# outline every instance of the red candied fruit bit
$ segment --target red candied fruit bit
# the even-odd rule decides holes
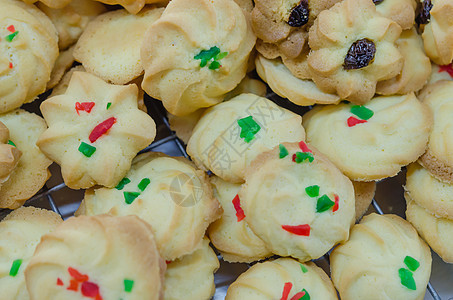
[[[99,294],[97,296],[96,294],[95,300],[103,300],[102,296]]]
[[[292,288],[293,284],[290,282],[286,282],[284,285],[284,286],[281,299],[279,300],[287,300],[290,292]]]
[[[289,300],[298,300],[305,296],[306,292],[305,294],[305,291],[302,291],[297,293]]]
[[[366,120],[361,120],[351,116],[347,120],[348,127],[352,127],[358,124],[365,123],[368,121]]]
[[[308,152],[313,153],[312,150],[310,150],[304,141],[300,141],[302,142],[299,142],[299,146],[303,153],[304,152]]]
[[[339,208],[339,196],[336,194],[334,194],[334,201],[335,203],[332,209],[333,212],[337,211]]]
[[[243,210],[240,205],[240,199],[238,195],[236,195],[232,202],[236,211],[237,222],[238,222],[242,221],[245,217],[244,211]]]
[[[296,154],[293,154],[292,157],[292,161],[295,162],[296,162],[296,156],[297,158]]]
[[[103,135],[106,134],[109,129],[116,123],[116,118],[114,117],[112,117],[102,122],[96,126],[90,134],[89,137],[90,142],[93,143],[99,138]]]
[[[83,296],[93,298],[99,295],[99,286],[96,284],[88,281],[84,281],[86,282],[83,282],[81,288],[81,292]]]
[[[63,281],[59,278],[57,278],[57,285],[62,286],[64,285]]]
[[[79,283],[77,280],[72,279],[71,278],[69,287],[67,287],[67,290],[78,291]]]
[[[13,33],[17,30],[15,29],[14,25],[11,25],[7,27],[7,30]]]
[[[166,263],[167,265],[171,263],[173,261],[166,260]]]
[[[95,105],[95,103],[93,102],[76,102],[75,107],[76,110],[78,115],[80,115],[79,112],[80,111],[84,111],[88,113],[90,113],[92,109]]]
[[[309,236],[310,234],[310,229],[311,229],[310,225],[306,224],[301,224],[303,225],[298,225],[294,226],[290,225],[284,225],[280,226],[286,231],[293,234],[303,236]]]
[[[80,282],[84,282],[89,280],[89,279],[88,275],[86,275],[82,274],[75,269],[74,268],[68,267],[68,271],[71,276],[77,281]]]
[[[441,72],[447,72],[452,78],[453,76],[453,63],[452,63],[448,65],[443,65],[439,66],[439,71],[438,69],[439,74]]]
[[[12,69],[13,67],[13,66],[12,62],[9,62],[9,68]]]

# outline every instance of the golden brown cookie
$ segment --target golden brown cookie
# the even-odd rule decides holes
[[[24,2],[28,4],[33,4],[39,1],[46,5],[46,6],[57,9],[62,8],[69,4],[72,0],[21,0]],[[77,1],[79,0],[75,0]]]
[[[74,47],[72,47],[68,49],[67,50],[61,51],[56,61],[51,73],[49,83],[48,81],[46,89],[51,89],[55,87],[60,81],[63,77],[67,70],[70,69],[74,62],[73,51]]]
[[[0,189],[3,182],[7,181],[13,171],[16,167],[22,154],[22,153],[9,138],[10,138],[9,131],[7,127],[0,121]]]
[[[352,181],[354,189],[355,197],[355,210],[356,222],[360,221],[360,220],[364,215],[367,211],[374,197],[376,189],[376,182],[364,182]]]
[[[101,2],[110,5],[120,5],[124,7],[128,12],[132,14],[136,14],[140,12],[143,7],[147,4],[156,4],[164,6],[165,5],[170,1],[168,0],[93,0],[96,1]]]
[[[416,0],[373,0],[376,6],[376,10],[384,16],[392,20],[401,26],[403,30],[408,30],[414,25],[415,17],[415,11],[417,4]]]

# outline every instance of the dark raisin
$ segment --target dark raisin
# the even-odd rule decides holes
[[[300,27],[304,25],[308,22],[309,16],[308,0],[302,0],[299,5],[295,6],[291,11],[288,22],[289,25],[293,27]]]
[[[415,22],[419,25],[424,24],[428,24],[430,20],[430,12],[433,6],[431,0],[426,0],[420,3],[419,1],[418,6],[416,11],[416,15]]]
[[[355,69],[359,69],[367,66],[373,62],[376,52],[376,48],[374,42],[366,38],[355,41],[349,49],[344,61],[343,67],[347,70]]]
[[[377,5],[383,2],[385,0],[373,0],[373,2],[376,6]]]

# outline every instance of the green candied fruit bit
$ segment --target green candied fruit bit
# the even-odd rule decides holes
[[[207,65],[207,62],[213,59],[220,53],[220,49],[218,47],[214,46],[207,50],[203,50],[198,54],[195,57],[194,55],[194,59],[199,59],[201,60],[200,67],[203,67]]]
[[[210,64],[209,69],[214,70],[219,69],[221,66],[219,62],[218,61],[214,61]]]
[[[142,179],[138,185],[138,188],[142,191],[144,191],[146,188],[150,183],[150,179],[149,178],[146,178]]]
[[[15,143],[10,140],[8,140],[7,144],[11,145],[15,147],[18,147],[14,144]]]
[[[108,102],[106,107],[107,111],[111,106],[113,104],[110,102]]]
[[[312,162],[314,159],[314,157],[312,153],[308,152],[296,152],[296,156],[295,161],[296,163],[300,163],[306,160],[309,160],[307,161]]]
[[[129,279],[124,279],[124,290],[129,293],[132,291],[134,283],[134,281]]]
[[[416,271],[420,265],[420,264],[417,260],[410,256],[406,256],[404,260],[405,265],[407,266],[409,270],[414,271]]]
[[[318,185],[315,185],[307,187],[306,186],[305,190],[307,194],[311,197],[315,197],[319,196],[319,191],[320,187]]]
[[[129,204],[133,203],[134,201],[140,194],[139,192],[123,192],[123,193],[125,200],[126,203]]]
[[[124,177],[118,184],[115,188],[118,190],[122,190],[124,187],[126,185],[132,181],[129,178],[125,177]]]
[[[10,34],[5,37],[5,40],[8,42],[12,42],[14,38],[18,35],[19,31],[15,31],[15,32]]]
[[[82,142],[79,147],[78,150],[80,152],[85,156],[88,157],[90,157],[95,153],[96,149],[95,147],[88,144],[84,142]]]
[[[287,149],[284,145],[280,144],[279,147],[279,158],[281,159],[287,156],[289,153]]]
[[[299,298],[299,300],[310,300],[310,295],[306,289],[301,290],[306,293],[305,294],[303,297]]]
[[[319,197],[317,201],[316,210],[318,213],[324,212],[328,210],[332,207],[334,206],[335,202],[330,199],[327,195],[322,195],[324,196]]]
[[[400,268],[398,271],[401,282],[401,284],[411,290],[416,290],[416,284],[411,271],[408,270],[404,268]]]
[[[240,137],[243,138],[248,143],[255,138],[255,134],[259,132],[261,128],[258,124],[253,118],[252,116],[249,116],[238,120],[237,122],[241,129]]]
[[[308,269],[302,264],[300,264],[301,269],[303,273],[307,273],[308,271]]]
[[[224,58],[228,55],[228,52],[222,52],[215,56],[215,60],[220,60]]]
[[[350,108],[350,112],[363,120],[367,120],[371,118],[374,114],[374,112],[366,107],[365,106],[355,105]]]
[[[15,277],[17,274],[22,263],[22,259],[17,259],[13,261],[9,274],[10,276]]]

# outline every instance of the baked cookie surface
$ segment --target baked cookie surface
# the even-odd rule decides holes
[[[303,142],[298,143],[283,143],[272,150],[261,154],[255,159],[247,170],[245,176],[245,183],[239,192],[242,207],[248,224],[254,233],[265,242],[267,248],[277,255],[284,256],[291,256],[303,261],[319,258],[331,249],[335,245],[348,239],[349,230],[355,219],[354,190],[351,181],[321,153]]]
[[[420,102],[413,93],[402,96],[375,97],[364,106],[343,103],[335,106],[318,106],[303,116],[304,126],[307,131],[307,141],[316,147],[337,165],[350,179],[358,181],[371,181],[394,176],[400,171],[402,167],[418,159],[425,151],[432,124],[432,116],[427,106]]]
[[[43,235],[49,233],[55,229],[62,221],[61,217],[57,214],[48,210],[31,207],[21,207],[11,213],[0,222],[0,286],[2,299],[15,300],[23,300],[30,299],[25,285],[24,271]]]
[[[46,155],[61,166],[63,178],[67,186],[74,189],[88,188],[97,184],[110,187],[115,187],[127,172],[135,155],[153,141],[156,131],[153,119],[137,107],[137,97],[138,89],[136,85],[120,86],[110,85],[99,78],[88,73],[74,72],[68,87],[64,94],[49,98],[41,104],[40,109],[49,127],[39,138],[37,144]]]
[[[151,226],[135,216],[114,217],[106,215],[88,217],[84,216],[71,218],[62,223],[51,233],[43,236],[25,271],[25,278],[30,298],[35,300],[62,299],[116,299],[120,298],[135,299],[163,299],[163,279],[166,268],[164,260],[160,257],[154,240]]]
[[[431,254],[428,246],[423,242],[409,222],[395,215],[378,215],[374,213],[364,217],[360,223],[352,227],[349,240],[334,249],[330,256],[332,280],[340,295],[341,299],[423,299],[431,271]]]
[[[124,7],[128,12],[132,14],[136,14],[140,12],[143,7],[147,4],[154,4],[165,5],[170,1],[168,0],[93,0],[96,1],[101,2],[110,5],[120,5]]]
[[[150,152],[137,156],[134,160],[130,170],[116,188],[102,188],[90,189],[86,191],[84,200],[76,215],[95,215],[106,213],[117,216],[130,215],[137,215],[152,226],[158,249],[165,260],[172,260],[191,253],[199,247],[208,225],[219,217],[222,211],[221,206],[213,196],[211,187],[203,171],[197,170],[187,159],[170,157],[162,154]]]
[[[243,11],[234,1],[228,0],[172,0],[166,8],[161,18],[152,25],[146,32],[141,51],[141,57],[145,72],[144,80],[142,84],[143,89],[151,96],[162,101],[166,109],[172,114],[179,116],[186,115],[200,108],[212,106],[222,101],[225,94],[234,89],[245,76],[248,65],[249,56],[255,44],[256,38]]]
[[[294,142],[304,139],[305,132],[301,124],[302,117],[277,105],[268,99],[251,94],[242,94],[226,102],[217,105],[207,110],[198,122],[188,143],[187,150],[193,161],[202,169],[208,169],[218,176],[225,180],[238,183],[243,182],[244,172],[255,157],[264,151],[268,151],[282,142]]]
[[[7,127],[0,121],[0,190],[2,184],[9,179],[10,175],[16,167],[22,155],[22,153],[14,144],[10,139],[9,131]]]
[[[289,258],[280,258],[278,259],[255,264],[248,270],[237,278],[230,286],[227,291],[226,300],[242,299],[267,300],[281,299],[285,300],[292,299],[327,299],[325,300],[337,299],[336,292],[329,278],[323,270],[311,262],[305,263],[301,263],[296,260]]]

